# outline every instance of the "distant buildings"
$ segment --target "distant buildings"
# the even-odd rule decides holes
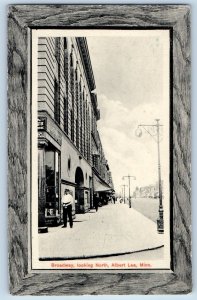
[[[38,168],[39,226],[41,227],[48,223],[56,223],[60,222],[62,208],[61,205],[61,198],[66,187],[70,190],[75,200],[75,206],[72,213],[84,213],[94,206],[94,194],[107,193],[113,190],[113,186],[112,177],[108,163],[105,157],[99,134],[97,128],[97,122],[100,118],[100,113],[97,102],[97,97],[94,91],[96,87],[88,49],[87,43],[85,38],[63,37],[40,37],[38,41]]]
[[[138,198],[157,198],[159,197],[159,193],[158,182],[155,184],[154,184],[142,187],[136,187],[136,188],[133,194],[133,197]],[[162,182],[162,188],[163,186],[163,180]],[[162,189],[163,191],[163,188]]]

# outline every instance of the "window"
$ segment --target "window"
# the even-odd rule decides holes
[[[71,139],[74,143],[74,112],[75,111],[71,110]]]
[[[46,216],[57,216],[60,212],[60,191],[59,187],[60,183],[60,153],[55,150],[49,148],[49,149],[46,150],[45,156],[45,160],[46,180],[46,206],[45,210],[46,212]]]
[[[55,57],[58,63],[60,63],[60,39],[61,38],[57,37],[55,39]]]
[[[71,158],[69,154],[68,163],[68,171],[70,171],[71,167]]]
[[[79,112],[80,101],[79,96],[80,98],[79,94],[79,90],[80,86],[79,88],[78,77],[78,71],[76,67],[75,72],[75,91],[76,107],[76,146],[79,150],[79,133],[80,135],[79,128],[79,118],[80,110]]]
[[[89,162],[91,162],[90,159],[90,143],[91,139],[90,134],[90,119],[89,108],[88,106],[87,115],[87,158]]]
[[[93,156],[93,165],[97,170],[98,168],[98,163],[99,155],[95,154],[91,155]]]
[[[68,39],[64,38],[64,73],[65,85],[65,89],[64,106],[64,130],[68,135],[68,73],[69,75],[68,66],[68,53],[67,44],[67,40]]]
[[[79,131],[78,118],[76,121],[76,147],[79,148]]]
[[[54,83],[54,116],[55,120],[59,123],[57,124],[60,124],[60,87],[57,80],[55,78]]]
[[[66,133],[67,135],[68,133],[68,98],[66,97],[64,97],[64,130]]]
[[[75,130],[74,113],[74,98],[75,94],[74,87],[74,75],[73,60],[73,56],[71,52],[70,57],[70,83],[71,93],[72,101],[71,118],[71,139],[74,143],[75,137]]]
[[[54,117],[56,121],[60,124],[60,38],[58,37],[59,38],[55,38],[55,57],[57,65],[57,71],[56,78],[54,81]]]
[[[71,52],[70,57],[70,66],[73,67],[73,54]]]

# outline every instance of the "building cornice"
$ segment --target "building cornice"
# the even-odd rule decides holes
[[[91,101],[94,109],[95,117],[96,115],[96,120],[99,120],[100,118],[100,112],[97,107],[97,98],[96,94],[92,93],[96,88],[96,86],[93,71],[90,56],[89,52],[86,38],[82,37],[77,37],[76,40],[81,58],[84,69],[84,73],[85,71],[87,81],[91,96]]]
[[[77,37],[76,40],[79,50],[80,55],[82,60],[82,62],[84,66],[84,70],[86,74],[88,83],[90,90],[91,91],[95,90],[96,86],[95,83],[94,76],[91,63],[88,47],[86,38],[82,37]]]

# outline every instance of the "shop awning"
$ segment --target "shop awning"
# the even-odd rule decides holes
[[[105,192],[110,191],[113,189],[111,188],[106,184],[101,181],[98,177],[94,175],[94,192]]]

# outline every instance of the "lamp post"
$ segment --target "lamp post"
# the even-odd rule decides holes
[[[159,208],[158,213],[159,211],[159,217],[157,220],[157,229],[158,233],[163,234],[164,232],[164,222],[163,217],[164,213],[163,206],[162,191],[161,178],[161,174],[160,155],[160,127],[162,126],[164,126],[159,124],[160,119],[155,119],[156,123],[157,124],[150,125],[142,124],[138,125],[138,127],[136,131],[136,135],[139,137],[143,136],[142,135],[142,131],[141,128],[143,128],[148,134],[152,136],[157,143],[158,161],[158,179],[159,197]],[[154,129],[156,128],[156,133],[154,133]],[[156,140],[155,138],[156,136]]]
[[[129,208],[131,208],[131,202],[130,189],[130,180],[132,177],[135,181],[136,179],[136,177],[134,176],[132,176],[128,174],[127,176],[123,176],[122,178],[124,181],[124,178],[128,178],[129,188]]]
[[[124,204],[125,202],[125,187],[128,185],[122,185],[124,193]]]

